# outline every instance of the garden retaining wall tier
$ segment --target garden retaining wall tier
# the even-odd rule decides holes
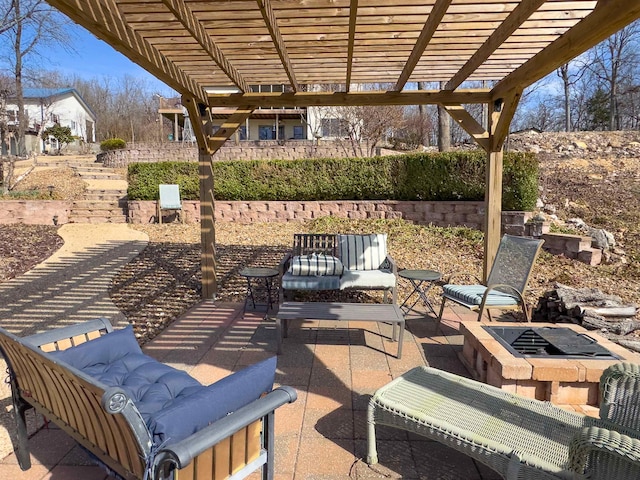
[[[417,224],[441,226],[464,226],[482,230],[484,218],[484,202],[428,202],[390,201],[287,201],[216,201],[215,206],[216,221],[246,224],[264,222],[278,222],[301,221],[327,216],[354,219],[403,219]],[[70,223],[73,202],[37,200],[9,200],[0,202],[0,224],[12,224],[16,223],[49,225]],[[157,222],[156,201],[128,201],[127,223],[145,224]],[[502,212],[503,233],[525,235],[525,222],[532,216],[532,212]],[[200,201],[186,201],[182,201],[186,224],[200,222]],[[165,222],[175,221],[175,215],[165,211],[163,217]]]
[[[389,219],[400,218],[417,224],[441,226],[464,226],[482,230],[484,219],[484,202],[452,202],[368,201],[223,201],[217,200],[215,204],[216,221],[242,223],[303,221],[326,216],[354,219]],[[156,201],[129,201],[129,223],[151,223],[155,221]],[[503,232],[518,235],[524,235],[525,223],[533,215],[529,212],[503,212],[502,216]],[[196,222],[200,220],[199,201],[183,201],[186,223]]]
[[[354,155],[347,143],[336,141],[242,141],[237,143],[229,141],[213,155],[213,161],[249,160],[289,160],[311,158],[340,158],[353,157]],[[105,167],[118,168],[125,167],[131,163],[148,163],[165,161],[198,162],[198,150],[196,146],[185,146],[179,143],[164,143],[160,144],[139,145],[133,148],[104,152],[97,155],[97,161],[102,162]]]

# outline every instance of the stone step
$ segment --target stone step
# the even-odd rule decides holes
[[[112,215],[108,216],[92,215],[87,215],[73,214],[73,213],[69,215],[69,223],[89,223],[93,224],[110,223],[127,223],[127,215]]]
[[[71,207],[71,211],[81,210],[100,211],[104,211],[119,210],[121,214],[123,210],[127,208],[127,203],[119,200],[113,201],[104,201],[82,200],[77,200],[79,201],[74,201]]]
[[[83,200],[94,202],[99,201],[107,201],[117,203],[122,207],[126,206],[127,200],[127,192],[119,193],[109,193],[90,191],[86,191],[83,197]]]
[[[89,173],[77,171],[78,175],[83,179],[109,180],[123,180],[122,176],[114,173],[104,172],[93,172]]]

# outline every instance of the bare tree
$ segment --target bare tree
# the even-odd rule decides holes
[[[451,118],[442,105],[438,105],[438,148],[440,152],[447,151],[451,149]],[[445,88],[445,83],[441,82],[440,88]]]
[[[26,65],[31,58],[37,56],[40,50],[55,44],[68,46],[69,39],[64,26],[67,22],[62,16],[42,0],[11,0],[7,18],[5,22],[10,25],[2,35],[11,47],[10,52],[6,52],[8,61],[15,79],[14,89],[18,111],[18,119],[16,133],[16,140],[17,154],[22,155],[26,154],[25,138],[28,122],[25,112],[23,89],[23,74]]]
[[[556,72],[558,76],[562,81],[563,89],[564,113],[564,130],[569,133],[572,129],[571,112],[571,103],[572,89],[575,85],[582,77],[586,71],[586,66],[577,62],[568,62],[560,67]]]
[[[619,84],[631,75],[633,65],[637,62],[638,56],[637,47],[640,40],[640,22],[636,21],[620,30],[598,45],[591,49],[590,67],[591,73],[607,86],[607,92],[609,96],[609,129],[614,130],[620,128],[619,107]]]

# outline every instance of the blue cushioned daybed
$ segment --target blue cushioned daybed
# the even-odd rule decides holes
[[[115,474],[124,479],[171,478],[174,469],[180,469],[180,479],[241,478],[266,465],[265,478],[273,477],[273,411],[283,404],[295,401],[297,393],[286,386],[272,391],[276,367],[276,356],[241,370],[209,386],[204,386],[186,373],[157,361],[142,352],[130,327],[112,332],[109,322],[103,319],[20,339],[0,328],[0,348],[10,368],[13,397],[19,433],[16,451],[22,469],[30,468],[24,416],[25,410],[32,407],[61,426]],[[217,447],[228,450],[233,443],[234,450],[215,454]],[[223,441],[233,436],[240,436],[229,444]],[[246,446],[238,450],[238,442],[245,442]],[[55,350],[46,353],[42,348]]]
[[[279,266],[281,280],[280,303],[289,298],[294,290],[383,290],[387,299],[387,293],[391,292],[391,303],[396,303],[397,266],[387,250],[387,234],[369,234],[365,235],[347,234],[295,234],[292,251],[283,258]]]

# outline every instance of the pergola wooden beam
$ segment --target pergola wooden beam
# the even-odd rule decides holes
[[[212,40],[204,28],[183,0],[163,0],[163,2],[182,24],[185,28],[207,53],[216,64],[228,77],[235,85],[243,91],[250,91],[250,86],[242,76],[236,69],[227,59],[221,50]]]
[[[275,47],[278,53],[280,60],[289,80],[291,86],[294,92],[300,91],[300,88],[296,78],[294,69],[290,59],[278,25],[277,19],[274,13],[270,0],[256,0],[260,9],[262,16],[272,38]]]
[[[453,90],[457,88],[483,64],[524,22],[528,20],[532,13],[536,11],[547,0],[521,0],[520,2],[503,22],[493,32],[484,43],[456,74],[445,86],[445,90]]]
[[[466,89],[453,92],[446,92],[438,90],[425,90],[374,92],[363,91],[355,92],[309,92],[287,93],[238,93],[224,94],[208,93],[208,105],[219,107],[249,106],[266,108],[275,107],[339,106],[361,106],[408,105],[450,103],[470,104],[487,103],[491,100],[490,89]]]
[[[349,32],[347,50],[347,65],[345,85],[346,85],[346,92],[350,91],[353,64],[355,39],[357,20],[358,0],[350,0]]]
[[[66,15],[74,21],[84,26],[91,26],[90,30],[117,50],[148,71],[162,80],[177,91],[182,93],[189,92],[201,101],[205,99],[203,87],[197,83],[171,62],[157,49],[127,25],[120,14],[116,4],[113,0],[83,0],[88,8],[77,8],[69,2],[60,0],[48,0],[48,3]]]
[[[495,85],[492,93],[495,99],[503,96],[509,91],[515,89],[523,89],[544,77],[569,61],[607,38],[622,28],[636,20],[640,19],[640,1],[634,0],[599,0],[594,11],[575,26],[546,47],[521,66],[505,77]]]
[[[431,11],[407,61],[394,88],[395,91],[401,91],[405,86],[433,36],[452,1],[453,0],[437,0]]]

